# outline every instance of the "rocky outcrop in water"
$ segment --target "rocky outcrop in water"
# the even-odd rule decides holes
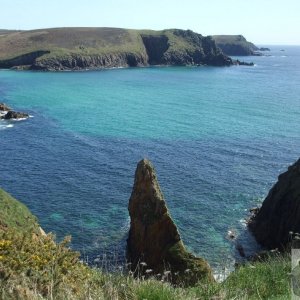
[[[127,242],[127,251],[128,259],[132,264],[131,269],[141,274],[147,274],[151,271],[150,275],[163,274],[174,283],[189,285],[195,284],[199,279],[206,278],[213,279],[210,267],[204,259],[196,257],[187,251],[182,241],[177,228],[169,213],[153,167],[149,160],[144,159],[138,163],[136,171],[134,184],[128,207],[131,220],[129,235]]]
[[[238,60],[233,60],[233,65],[249,66],[254,66],[254,63],[252,62],[246,62]]]
[[[27,118],[30,116],[26,113],[11,111],[11,110],[9,111],[3,116],[0,118],[3,119],[7,120],[14,119],[22,119]]]
[[[261,208],[255,211],[254,214],[250,220],[248,225],[258,242],[263,246],[269,249],[280,248],[278,249],[283,249],[288,245],[291,240],[291,233],[300,233],[300,159],[289,167],[287,171],[279,176],[276,184],[272,188],[263,203]]]
[[[4,103],[0,103],[0,119],[10,120],[11,119],[20,119],[27,118],[30,116],[26,113],[20,112],[18,112],[11,110],[11,108]]]
[[[260,49],[259,47],[259,51],[270,51],[270,48],[265,47],[261,47]]]

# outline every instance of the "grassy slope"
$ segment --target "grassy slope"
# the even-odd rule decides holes
[[[222,44],[220,43],[227,44],[237,44],[253,48],[253,50],[257,50],[257,47],[252,43],[248,41],[241,35],[212,35],[213,39],[215,40],[217,44]]]
[[[79,262],[79,254],[67,248],[68,239],[59,244],[55,243],[53,236],[33,235],[31,230],[37,226],[36,220],[26,207],[0,189],[0,221],[9,227],[0,227],[0,299],[26,299],[30,300],[45,299],[128,299],[136,300],[141,299],[156,300],[195,299],[290,299],[290,281],[288,273],[290,272],[290,259],[289,255],[271,257],[263,262],[249,263],[237,269],[222,283],[212,283],[200,282],[195,287],[187,288],[173,287],[167,281],[167,276],[155,275],[150,280],[135,279],[129,274],[106,274],[98,270],[93,269]]]
[[[18,201],[12,197],[7,193],[0,188],[0,229],[13,228],[21,232],[39,232],[39,226],[36,217],[32,215],[26,206]]]
[[[115,28],[54,28],[50,29],[43,29],[28,31],[16,32],[0,35],[0,60],[4,60],[14,58],[21,55],[36,51],[42,50],[52,52],[42,57],[61,56],[65,56],[71,53],[83,55],[125,53],[145,53],[145,48],[142,40],[141,35],[164,35],[168,37],[170,46],[168,51],[177,50],[188,50],[194,47],[182,37],[174,35],[172,30],[155,31],[151,30],[134,30]]]
[[[0,29],[0,35],[8,34],[16,32],[20,32],[17,30],[12,30],[4,29]]]
[[[59,28],[55,29],[48,29],[28,31],[18,32],[0,36],[0,59],[9,59],[24,54],[40,50],[50,51],[59,55],[63,55],[67,53],[73,53],[86,55],[95,54],[115,53],[124,52],[131,52],[136,53],[144,50],[142,40],[137,31],[114,28]]]

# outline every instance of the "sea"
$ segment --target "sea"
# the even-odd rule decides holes
[[[216,272],[229,269],[241,259],[236,248],[237,243],[242,245],[247,256],[260,249],[246,226],[246,220],[250,217],[249,209],[260,205],[279,175],[300,157],[300,46],[268,46],[272,49],[263,56],[239,57],[243,61],[254,62],[256,66],[208,67],[153,67],[114,69],[98,71],[58,72],[44,72],[0,70],[0,102],[5,102],[15,110],[29,113],[31,117],[21,121],[0,121],[0,186],[27,205],[38,218],[41,226],[46,232],[53,232],[60,241],[67,235],[72,235],[71,247],[81,252],[82,258],[91,264],[120,265],[124,262],[126,243],[130,222],[128,211],[128,202],[132,189],[136,164],[143,158],[149,158],[155,167],[160,185],[171,215],[178,227],[182,238],[189,251],[206,259]],[[238,240],[233,241],[227,236],[232,231]]]

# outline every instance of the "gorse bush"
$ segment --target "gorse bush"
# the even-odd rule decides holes
[[[55,243],[54,237],[50,235],[45,236],[41,235],[19,233],[14,230],[0,231],[0,273],[2,286],[6,282],[16,282],[21,279],[26,279],[26,283],[27,293],[34,290],[42,297],[55,297],[62,289],[67,288],[75,295],[80,292],[81,283],[88,283],[92,275],[93,270],[83,264],[79,260],[79,253],[70,250],[67,246],[70,240],[69,236],[60,243]],[[18,289],[11,287],[10,289],[14,294],[18,292]]]

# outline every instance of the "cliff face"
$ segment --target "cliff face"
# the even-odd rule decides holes
[[[260,244],[269,249],[277,248],[282,249],[289,243],[291,237],[290,232],[296,233],[300,233],[300,159],[289,167],[287,172],[279,175],[277,183],[273,186],[263,203],[261,208],[258,211],[251,219],[249,223],[249,227]]]
[[[127,67],[134,67],[143,66],[147,65],[147,56],[142,54],[126,53],[121,53],[119,54],[113,54],[91,55],[84,55],[74,54],[66,55],[63,57],[52,56],[48,57],[42,57],[35,61],[33,63],[30,67],[30,69],[35,70],[46,70],[50,71],[69,70],[96,69],[106,68]]]
[[[148,55],[148,60],[150,65],[202,65],[228,66],[232,64],[231,59],[225,56],[210,37],[205,37],[190,30],[184,30],[174,29],[167,32],[167,34],[158,36],[149,34],[142,34],[142,38]],[[179,41],[183,42],[187,45],[179,47],[171,40],[170,33],[174,36],[179,45]]]
[[[0,68],[8,68],[12,67],[39,70],[69,70],[92,69],[119,67],[131,67],[153,65],[208,65],[225,66],[233,64],[231,59],[225,56],[210,37],[206,37],[188,30],[173,29],[160,31],[153,31],[131,30],[112,28],[60,28],[56,29],[50,29],[16,32],[0,35]]]
[[[206,277],[212,280],[211,269],[205,260],[194,256],[186,251],[179,234],[177,228],[169,214],[166,204],[159,186],[153,166],[149,161],[144,159],[138,163],[135,175],[134,187],[129,202],[129,211],[131,223],[127,246],[128,259],[132,264],[132,270],[138,270],[139,274],[147,273],[146,269],[152,269],[151,275],[159,273],[163,275],[165,271],[170,271],[169,277],[174,283],[195,284],[200,278]]]
[[[29,53],[28,53],[15,57],[14,58],[1,61],[0,62],[0,68],[10,68],[15,66],[26,65],[33,65],[36,61],[36,59],[46,54],[50,53],[50,51],[37,51]]]
[[[254,55],[258,55],[260,54],[256,51],[260,50],[252,43],[246,40],[244,36],[240,35],[214,35],[213,38],[215,41],[217,45],[222,51],[225,54],[231,56],[245,56]]]

